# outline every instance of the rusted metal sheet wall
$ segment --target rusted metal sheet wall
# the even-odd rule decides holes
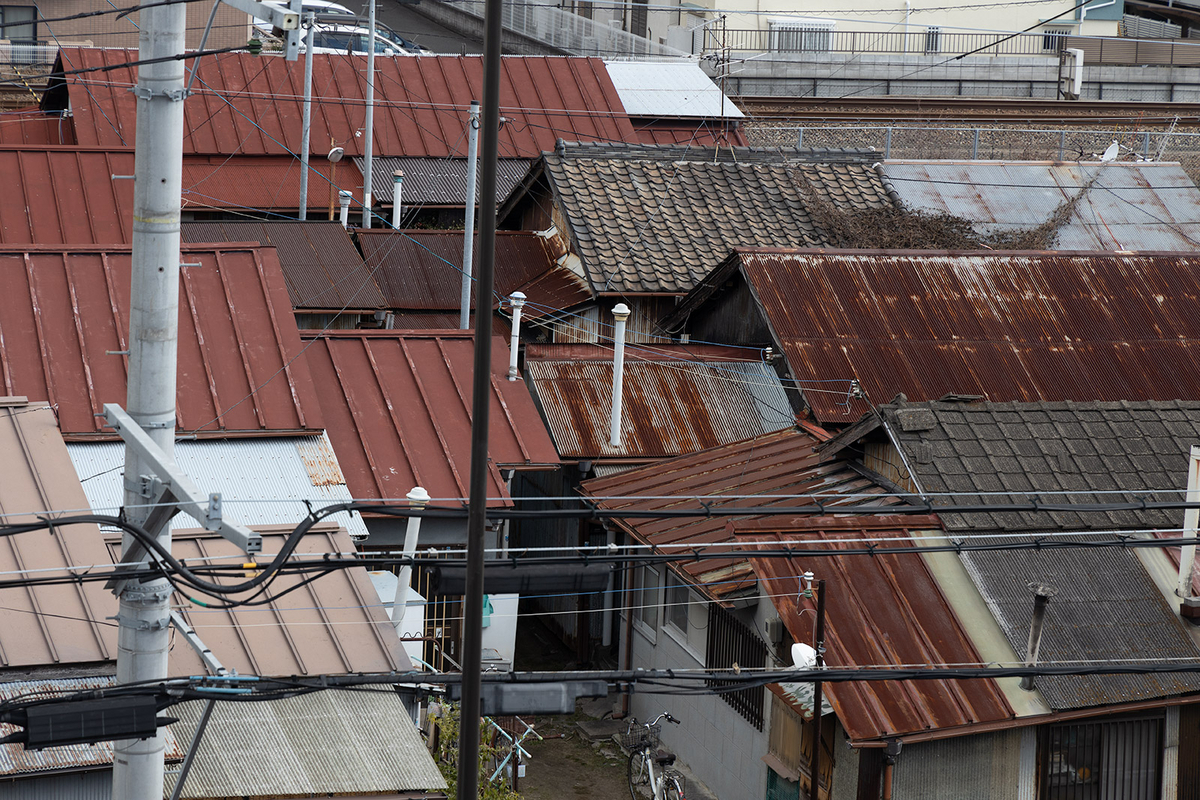
[[[958,737],[944,740],[905,744],[894,768],[893,779],[893,796],[907,800],[942,800],[946,798],[970,798],[974,800],[1018,800],[1018,782],[1020,770],[1020,730],[1009,730]]]
[[[947,394],[979,395],[991,400],[1153,400],[1200,399],[1200,314],[1195,314],[1195,298],[1200,296],[1198,262],[1190,256],[1019,253],[955,255],[941,253],[901,254],[872,252],[742,254],[742,269],[763,305],[797,380],[858,381],[876,404],[903,391],[910,400],[935,400]],[[845,396],[813,391],[805,396],[821,421],[846,420]],[[853,401],[851,420],[869,408],[861,401]]]
[[[316,432],[324,427],[306,362],[296,359],[301,347],[282,273],[273,248],[187,247],[182,251],[185,266],[181,269],[178,389],[178,428],[183,431],[226,436]],[[0,391],[8,395],[23,395],[57,405],[60,429],[66,437],[114,437],[95,416],[106,402],[125,403],[127,348],[130,250],[107,246],[0,249]]]
[[[185,154],[222,155],[291,155],[300,150],[303,70],[294,70],[282,57],[233,53],[199,61],[197,82],[203,89],[196,104],[185,109]],[[501,75],[504,114],[508,121],[499,134],[501,157],[536,158],[541,152],[553,150],[557,139],[572,141],[635,141],[639,140],[601,59],[528,56],[504,57]],[[483,75],[482,57],[429,55],[418,58],[380,58],[376,66],[374,152],[380,156],[465,157],[468,100],[481,96]],[[355,135],[362,125],[364,56],[320,55],[314,59],[314,107],[311,136],[314,151],[324,153],[331,138],[344,148],[347,156],[362,156],[362,137]],[[67,91],[51,95],[46,102],[53,107],[65,107],[67,93],[75,116],[76,136],[82,144],[109,147],[134,145],[135,102],[126,87],[134,82],[134,69],[124,68],[105,73],[112,83],[98,84],[70,79]],[[66,48],[62,56],[78,69],[123,64],[137,59],[136,50]]]

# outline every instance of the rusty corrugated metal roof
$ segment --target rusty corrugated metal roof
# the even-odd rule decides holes
[[[857,379],[873,402],[883,402],[902,392],[912,401],[936,400],[948,394],[977,395],[992,401],[1133,400],[1200,399],[1200,260],[1180,254],[865,252],[762,251],[736,252],[725,267],[739,268],[748,280],[798,383],[822,380],[821,388],[841,387],[828,381]],[[808,392],[805,397],[820,421],[846,423],[868,410],[865,403],[827,392]],[[697,292],[716,290],[720,269]]]
[[[317,337],[306,352],[325,414],[328,433],[353,496],[360,499],[402,499],[415,485],[424,487],[434,499],[466,498],[469,487],[473,331],[331,331]],[[523,380],[508,381],[508,344],[498,337],[493,344],[489,438],[489,505],[508,505],[512,502],[498,467],[533,468],[556,466],[560,462]]]
[[[179,429],[206,435],[275,435],[319,432],[324,423],[305,362],[295,359],[301,345],[274,248],[227,246],[186,246],[182,253],[186,266],[181,269],[177,416]],[[50,403],[56,407],[61,431],[70,438],[112,437],[95,416],[106,402],[125,403],[128,350],[130,250],[116,246],[40,247],[0,248],[0,391]]]
[[[108,766],[113,763],[113,741],[102,741],[92,744],[81,744],[53,747],[40,750],[30,750],[18,743],[0,745],[0,777],[26,777],[30,775]],[[34,696],[38,699],[47,699],[95,689],[105,689],[116,685],[115,677],[107,676],[29,680],[0,683],[0,702]],[[171,727],[167,726],[163,728],[166,761],[177,762],[183,759],[184,753]],[[0,722],[0,737],[17,732],[19,727]]]
[[[387,303],[346,230],[336,221],[237,221],[183,222],[181,228],[182,241],[193,243],[255,242],[276,248],[293,307],[308,310],[333,309],[373,310],[386,307]]]
[[[181,192],[182,211],[187,212],[230,209],[251,213],[268,212],[286,212],[292,214],[299,208],[301,160],[290,156],[211,157],[202,155],[184,157]],[[314,217],[328,208],[332,190],[334,213],[338,214],[337,193],[341,190],[351,191],[353,208],[361,210],[363,177],[352,160],[343,159],[334,170],[324,157],[310,159],[308,206]]]
[[[560,455],[564,458],[664,458],[699,451],[793,425],[794,419],[786,394],[773,369],[762,362],[745,359],[745,350],[723,347],[656,345],[651,348],[628,345],[626,351],[623,382],[622,441],[616,448],[608,442],[612,397],[612,349],[589,345],[527,345],[525,368]]]
[[[358,237],[366,259],[390,307],[407,310],[455,310],[460,308],[463,252],[463,235],[461,231],[435,231],[417,230],[399,231],[359,231]],[[554,309],[568,308],[591,299],[591,295],[583,278],[556,262],[553,245],[536,233],[503,231],[496,234],[494,283],[496,291],[504,297],[519,289],[528,296],[527,316],[538,316],[546,312],[536,306],[548,306]]]
[[[821,463],[814,447],[820,440],[806,432],[791,428],[583,482],[580,490],[596,507],[610,511],[648,511],[735,507],[761,507],[768,513],[771,506],[824,503],[833,507],[864,502],[883,505],[899,501],[881,487],[841,461]],[[612,522],[636,540],[652,546],[657,552],[678,553],[680,547],[735,541],[726,527],[726,518],[706,516],[702,512],[695,518],[644,519],[616,519]],[[756,579],[745,551],[731,548],[729,558],[680,563],[676,565],[696,587],[718,601],[742,593],[756,585]],[[815,499],[800,495],[820,495]]]
[[[177,593],[172,602],[225,667],[243,674],[281,676],[383,672],[412,668],[364,567],[336,569],[294,592],[282,593],[305,578],[303,574],[280,575],[272,585],[272,592],[281,594],[266,605],[231,609],[199,608]],[[217,534],[200,529],[173,531],[172,553],[179,559],[217,558],[240,565],[246,555]],[[356,552],[349,535],[334,523],[322,523],[301,539],[294,552],[299,556]],[[197,655],[188,645],[177,641],[170,654],[170,675],[200,675],[208,673]],[[253,526],[263,538],[262,559],[279,552],[291,526]],[[114,562],[120,558],[120,534],[109,534],[105,539]]]
[[[116,658],[116,627],[104,619],[117,613],[117,601],[99,582],[0,589],[0,668],[8,669],[110,662]],[[0,401],[0,459],[0,511],[11,524],[29,521],[47,510],[81,510],[89,507],[56,424],[55,413],[44,401],[25,403],[15,398],[5,398]],[[96,525],[75,525],[0,538],[0,571],[110,564],[110,559]],[[28,511],[28,519],[18,515]]]
[[[754,567],[795,642],[812,642],[814,614],[801,613],[814,607],[814,601],[798,598],[799,575],[810,569],[826,581],[826,664],[832,667],[978,664],[982,660],[915,546],[911,554],[777,558],[751,557]],[[1012,719],[1016,715],[996,683],[990,679],[847,682],[825,685],[831,702],[850,739],[857,742]],[[770,548],[772,543],[804,536],[806,547],[836,550],[861,546],[845,540],[893,538],[888,546],[911,547],[910,530],[941,529],[936,517],[866,517],[768,518],[729,523],[729,530],[750,547],[753,541]]]
[[[289,155],[300,150],[303,74],[281,57],[230,52],[199,60],[192,102],[185,105],[184,153],[208,155]],[[557,138],[575,141],[637,141],[637,136],[601,59],[545,56],[507,56],[502,59],[500,110],[508,121],[500,131],[500,156],[532,159],[553,147]],[[429,56],[376,58],[374,154],[385,156],[466,156],[465,128],[469,101],[482,95],[482,56]],[[52,81],[42,108],[66,107],[68,94],[78,141],[87,145],[121,146],[134,144],[135,102],[128,89],[135,81],[135,69],[125,68],[103,72]],[[362,155],[362,138],[355,134],[363,126],[365,56],[317,55],[314,59],[314,97],[311,138],[312,152],[326,153],[331,138],[350,156]],[[62,52],[77,69],[122,64],[138,58],[135,49],[67,49]]]

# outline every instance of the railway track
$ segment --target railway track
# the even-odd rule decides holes
[[[928,122],[972,124],[989,123],[1100,127],[1139,124],[1149,126],[1168,125],[1178,117],[1178,127],[1200,127],[1200,104],[1155,102],[1139,103],[1104,101],[1070,101],[994,98],[925,97],[807,98],[754,97],[734,97],[738,106],[757,122],[830,123],[924,123]]]

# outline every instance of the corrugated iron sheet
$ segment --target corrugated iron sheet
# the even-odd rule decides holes
[[[212,221],[182,223],[182,240],[191,243],[255,242],[276,248],[293,308],[309,310],[334,309],[371,310],[387,307],[386,302],[348,233],[338,222],[320,221]]]
[[[117,149],[111,152],[89,148],[65,147],[0,147],[0,173],[11,177],[0,195],[0,242],[7,244],[58,244],[131,243],[133,179],[113,179],[113,175],[133,175],[134,158],[133,149]]]
[[[415,486],[423,486],[437,502],[467,497],[470,454],[471,393],[473,369],[473,335],[472,331],[361,331],[329,332],[318,337],[305,352],[325,411],[328,434],[355,499],[401,499]],[[508,347],[498,336],[493,345],[489,439],[489,505],[504,506],[512,502],[498,467],[546,468],[560,461],[523,381],[507,381]]]
[[[271,590],[280,595],[266,605],[223,609],[197,607],[178,593],[171,600],[225,667],[246,675],[282,676],[381,672],[411,669],[411,665],[364,568],[336,569],[299,589],[286,592],[306,577],[298,574],[277,576]],[[228,541],[206,530],[177,530],[173,536],[173,554],[180,559],[225,559],[216,563],[241,564],[247,556]],[[313,557],[328,553],[354,553],[355,547],[346,532],[335,524],[321,524],[300,540],[295,551],[298,557]],[[170,675],[195,675],[208,674],[196,653],[183,642],[177,641],[170,654]],[[254,526],[263,536],[263,560],[276,555],[298,518],[286,526]],[[119,533],[105,536],[113,561],[119,560],[121,543]]]
[[[311,436],[178,441],[173,454],[179,467],[207,492],[220,492],[227,515],[247,525],[293,525],[308,514],[304,501],[309,500],[316,507],[352,501],[351,496],[325,433]],[[66,445],[91,507],[99,513],[112,514],[123,504],[124,445],[120,442],[77,442]],[[366,538],[368,532],[360,517],[344,513],[329,518],[346,528],[353,538]],[[200,523],[183,513],[172,519],[171,529],[193,529]]]
[[[282,211],[293,215],[299,206],[301,163],[297,156],[280,156],[212,157],[197,155],[184,157],[181,193],[182,209],[184,213],[220,209],[240,210],[251,213],[273,211]],[[332,190],[334,214],[340,213],[336,195],[341,189],[352,193],[352,208],[361,210],[363,180],[358,168],[350,160],[342,160],[334,170],[324,157],[310,159],[308,206],[315,217],[328,208]]]
[[[86,772],[72,772],[19,779],[5,786],[5,800],[110,800],[112,791],[112,773],[107,770],[93,770]]]
[[[194,764],[180,795],[185,798],[244,797],[304,797],[381,793],[381,797],[412,790],[441,789],[446,785],[400,697],[396,693],[329,690],[267,703],[218,703],[201,740]],[[181,704],[172,710],[181,720],[174,726],[181,741],[190,744],[206,704],[198,701]],[[168,775],[163,792],[173,791],[175,775]]]
[[[905,765],[894,770],[893,796],[923,800],[938,800],[951,797],[978,800],[1026,800],[1019,792],[1021,780],[1021,730],[1003,730],[994,732],[925,742],[905,743],[904,748]]]
[[[1059,590],[1049,603],[1038,657],[1040,663],[1073,663],[1121,660],[1160,663],[1200,659],[1200,651],[1133,551],[1109,548],[1044,551],[964,552],[962,560],[1018,657],[1025,658],[1033,604],[1028,582],[1048,583]],[[1200,676],[1193,674],[1046,676],[1037,679],[1037,688],[1051,708],[1057,711],[1200,692]]]
[[[459,231],[380,231],[359,231],[359,241],[371,269],[389,307],[407,310],[456,310],[460,308],[463,253],[463,234]],[[528,296],[527,316],[540,316],[550,309],[569,308],[591,298],[584,278],[556,262],[553,244],[533,232],[496,232],[494,289],[505,297],[520,289]]]
[[[645,466],[621,469],[601,476],[602,464],[595,467],[598,478],[583,482],[580,490],[598,508],[613,511],[650,511],[710,507],[764,507],[822,502],[832,506],[858,503],[889,504],[898,501],[886,495],[887,491],[840,461],[821,463],[813,448],[820,440],[805,432],[791,428]],[[678,552],[681,546],[734,540],[722,517],[699,516],[692,518],[650,519],[617,519],[612,522],[634,538],[663,552]],[[744,550],[731,548],[729,558],[706,560],[676,565],[692,583],[715,600],[725,599],[754,587],[757,581]],[[758,498],[726,499],[724,495],[762,495]]]
[[[184,154],[217,155],[288,155],[300,151],[303,73],[281,57],[231,53],[200,60],[192,100],[185,108]],[[500,156],[510,158],[533,158],[553,148],[558,137],[570,141],[637,141],[637,136],[601,59],[535,56],[504,56],[501,77],[501,114],[508,120],[500,132]],[[374,153],[383,156],[466,156],[468,103],[483,94],[482,56],[431,56],[376,58]],[[72,107],[77,138],[82,144],[112,147],[135,144],[135,101],[128,89],[136,80],[136,70],[125,68],[86,76],[70,76],[49,90],[42,108]],[[363,155],[361,131],[365,98],[365,56],[321,55],[314,57],[314,98],[311,136],[312,152],[324,155],[332,138],[350,157]],[[136,60],[136,50],[66,48],[62,57],[77,68],[112,66]]]
[[[798,575],[810,569],[826,581],[826,664],[832,667],[884,665],[948,665],[980,662],[980,657],[915,547],[912,553],[874,556],[827,556],[815,558],[752,558],[754,568],[795,641],[812,641],[814,620],[813,601],[797,597]],[[826,685],[833,707],[852,741],[867,741],[937,729],[957,728],[1012,719],[1015,714],[994,680],[982,679],[851,682]],[[730,527],[748,546],[771,547],[772,543],[804,536],[808,547],[836,550],[860,546],[848,540],[892,538],[896,547],[912,546],[909,531],[941,528],[935,517],[875,517],[867,518],[826,517],[769,519],[730,523]]]
[[[1084,193],[1057,234],[1054,250],[1194,251],[1200,238],[1200,192],[1178,163],[1113,163],[888,162],[881,167],[887,181],[907,207],[934,212],[948,212],[973,222],[981,232],[1028,230],[1045,223],[1063,203]]]
[[[636,117],[672,117],[742,119],[745,115],[695,63],[608,61],[606,67],[627,114]]]
[[[1200,399],[1200,314],[1195,313],[1200,283],[1197,261],[1190,256],[1159,254],[979,254],[779,251],[739,253],[742,268],[787,358],[795,380],[827,390],[857,379],[872,401],[887,400],[902,392],[913,401],[935,400],[948,394],[978,395],[992,401]],[[844,424],[868,410],[866,404],[826,391],[810,391],[805,397],[820,421]]]
[[[394,157],[374,158],[372,170],[372,192],[374,201],[390,205],[394,200],[394,174],[396,170],[404,171],[401,202],[404,208],[414,206],[465,206],[467,193],[467,158]],[[502,203],[527,173],[532,163],[530,159],[500,158],[497,163],[497,203]],[[360,171],[364,170],[365,159],[355,157],[354,162]]]
[[[38,750],[27,750],[20,744],[0,744],[0,776],[12,777],[67,770],[111,765],[113,761],[113,742],[105,741],[92,744],[69,745]],[[107,676],[46,679],[0,683],[0,702],[22,699],[42,699],[62,696],[89,690],[109,688],[116,684],[115,678]],[[165,756],[168,762],[181,760],[184,754],[172,730],[169,726],[164,731]],[[0,722],[0,738],[16,731],[20,728]]]
[[[706,346],[655,346],[651,348],[627,347],[623,381],[622,442],[616,448],[608,442],[612,399],[612,350],[584,345],[527,346],[525,368],[560,455],[565,458],[661,458],[691,453],[779,429],[795,423],[788,398],[773,369],[761,362],[744,360],[744,350]]]
[[[305,362],[293,360],[300,350],[300,341],[274,248],[186,246],[181,254],[186,265],[181,271],[177,418],[179,429],[206,435],[251,435],[316,432],[324,426]],[[109,437],[96,415],[106,402],[126,402],[127,340],[129,307],[130,249],[106,245],[72,248],[27,246],[0,250],[0,391],[55,404],[62,433],[69,437]]]
[[[112,661],[116,656],[116,628],[103,620],[117,612],[117,600],[98,583],[0,589],[0,667],[8,669]],[[7,523],[31,522],[34,514],[50,509],[71,510],[89,507],[56,426],[55,413],[43,402],[26,405],[13,404],[0,407],[0,453],[4,454],[0,479],[0,513],[13,516],[29,511],[30,517],[6,516]],[[109,557],[95,525],[75,525],[48,531],[29,532],[0,538],[0,571],[110,564]]]

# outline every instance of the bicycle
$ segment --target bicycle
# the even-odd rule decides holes
[[[665,711],[649,723],[637,723],[636,719],[631,719],[627,730],[622,739],[622,744],[631,751],[627,768],[631,800],[644,800],[641,792],[643,787],[649,787],[653,800],[685,800],[682,777],[678,773],[668,769],[676,760],[676,756],[657,749],[660,739],[661,728],[659,721],[664,719],[675,724],[682,724]],[[659,771],[656,776],[656,765]]]

